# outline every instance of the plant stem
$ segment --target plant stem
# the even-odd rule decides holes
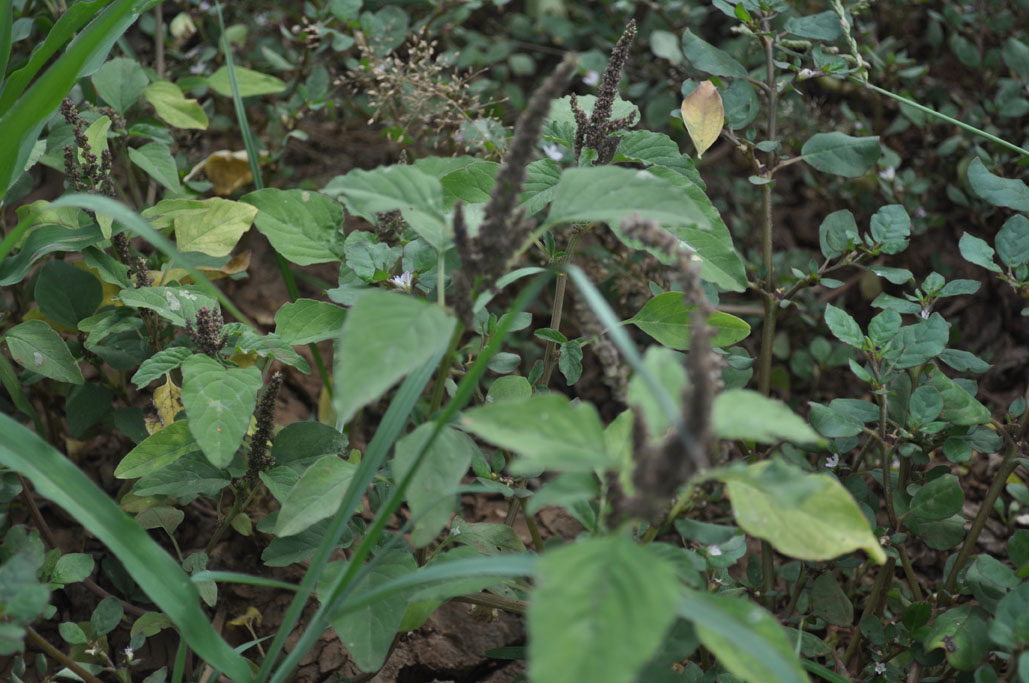
[[[88,683],[102,683],[99,679],[88,672],[77,663],[70,658],[47,641],[37,632],[30,626],[26,627],[28,636],[32,643],[46,654],[66,667],[75,673],[84,681]]]
[[[958,574],[968,561],[974,552],[977,540],[994,508],[994,504],[1007,483],[1009,477],[1018,465],[1018,456],[1020,452],[1017,446],[1010,443],[1006,449],[1004,458],[983,500],[961,548],[951,568],[944,585],[944,590],[951,594],[955,592]]]
[[[563,304],[567,281],[567,274],[562,270],[557,275],[550,327],[551,329],[558,330],[560,325],[563,313]],[[548,340],[544,357],[544,369],[537,386],[548,387],[556,362],[555,357],[556,343]],[[560,267],[568,264],[580,237],[590,226],[573,225],[571,234],[564,253],[559,261]]]
[[[922,602],[924,598],[918,581],[909,558],[903,545],[897,545],[895,548],[901,560],[901,564],[910,589],[915,602]]]
[[[259,486],[254,486],[252,490],[244,497],[237,493],[233,507],[230,512],[221,522],[215,531],[205,548],[205,553],[209,556],[226,531],[227,531],[232,521],[247,504],[251,501]]]
[[[449,375],[449,371],[454,359],[459,342],[464,330],[464,326],[461,322],[457,322],[453,331],[449,345],[439,365],[430,403],[429,415],[435,414],[441,406],[445,387],[445,383]]]
[[[895,558],[890,557],[880,569],[872,589],[866,600],[862,614],[861,620],[877,612],[879,603],[884,596],[893,576],[894,567],[896,562]],[[862,635],[859,625],[854,631],[843,659],[848,665],[856,654]]]

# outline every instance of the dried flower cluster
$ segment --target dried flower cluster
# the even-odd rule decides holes
[[[275,403],[283,380],[282,372],[275,372],[270,379],[255,410],[255,416],[256,428],[250,442],[250,450],[246,480],[251,484],[255,483],[259,472],[268,470],[275,461],[268,452],[268,446],[273,436]]]
[[[423,31],[413,36],[404,55],[394,50],[383,55],[381,49],[376,48],[374,35],[368,42],[358,33],[361,67],[350,71],[341,81],[354,92],[367,95],[373,113],[368,123],[379,121],[398,128],[415,141],[433,148],[448,147],[456,151],[472,151],[481,148],[482,137],[466,134],[477,125],[492,120],[485,112],[494,102],[482,102],[472,94],[471,82],[476,74],[458,72],[442,55],[436,54],[436,42],[426,39]]]
[[[679,428],[656,447],[647,443],[646,429],[638,415],[633,433],[637,451],[637,465],[633,473],[634,497],[617,505],[621,512],[651,519],[661,512],[660,505],[674,495],[676,491],[695,471],[709,466],[709,449],[714,440],[711,424],[711,406],[721,386],[721,365],[711,346],[713,330],[707,323],[708,317],[716,311],[702,290],[698,265],[688,251],[680,246],[676,238],[660,228],[656,223],[633,215],[622,222],[620,228],[624,234],[647,245],[678,255],[678,266],[684,287],[684,302],[693,306],[690,350],[686,358],[686,367],[689,380],[683,394],[683,414]]]
[[[214,358],[225,346],[227,341],[226,335],[221,331],[224,324],[223,318],[219,310],[213,310],[209,307],[205,306],[197,310],[195,326],[191,321],[186,321],[186,330],[198,351]]]
[[[602,77],[592,113],[588,118],[573,93],[571,100],[571,107],[577,126],[574,141],[574,152],[577,160],[585,147],[596,151],[598,156],[596,162],[600,164],[610,164],[618,145],[619,138],[613,135],[617,131],[629,128],[636,124],[636,112],[621,118],[610,120],[618,92],[618,86],[624,66],[628,58],[629,50],[637,32],[635,20],[630,20],[615,47]]]
[[[549,111],[551,101],[559,97],[566,87],[576,68],[578,56],[569,54],[533,95],[516,123],[515,132],[497,176],[490,198],[484,208],[484,215],[477,238],[473,239],[468,234],[460,204],[455,209],[453,225],[457,250],[461,258],[462,268],[455,280],[458,312],[467,323],[471,317],[471,305],[475,290],[491,288],[496,279],[505,272],[508,262],[519,252],[532,231],[534,224],[518,206],[528,165],[533,159],[544,121]]]

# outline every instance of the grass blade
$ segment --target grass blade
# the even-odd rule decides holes
[[[79,78],[84,68],[95,60],[104,57],[116,39],[153,0],[115,0],[69,43],[63,55],[54,62],[38,80],[10,105],[0,118],[0,129],[5,132],[0,138],[0,195],[5,195],[12,184],[20,175],[30,152],[44,124]],[[5,96],[14,91],[17,85],[9,81],[5,88]]]
[[[185,572],[147,533],[140,525],[129,517],[70,461],[40,438],[6,415],[0,413],[0,464],[20,473],[30,480],[41,495],[58,504],[116,555],[131,576],[154,602],[178,627],[182,636],[199,655],[238,681],[251,680],[250,666],[214,630],[199,603],[199,594]]]
[[[9,60],[12,44],[13,18],[13,0],[0,0],[0,96],[2,96],[6,79],[5,78],[6,71]]]

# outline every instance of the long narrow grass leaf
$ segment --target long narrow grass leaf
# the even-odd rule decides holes
[[[147,533],[140,525],[126,514],[69,460],[40,438],[6,415],[0,413],[0,464],[27,477],[41,495],[61,506],[74,519],[109,548],[121,562],[130,576],[179,629],[182,636],[199,655],[229,674],[235,681],[248,681],[251,677],[249,665],[214,630],[200,604],[198,591],[182,569]]]
[[[44,124],[79,78],[86,67],[105,55],[115,40],[139,15],[152,0],[115,0],[70,42],[62,55],[0,116],[0,130],[4,131],[0,139],[0,195],[4,195],[20,174]],[[9,81],[4,92],[13,87]]]
[[[251,585],[270,588],[276,588],[291,591],[297,590],[298,585],[264,577],[260,577],[238,572],[204,570],[196,573],[190,577],[194,584],[210,581],[226,583],[234,583]]]
[[[490,360],[500,349],[518,314],[532,302],[552,276],[549,271],[535,277],[513,302],[486,346],[461,381],[453,397],[435,418],[435,429],[423,444],[414,462],[402,481],[398,483],[388,501],[379,509],[374,523],[366,532],[362,541],[351,557],[346,570],[339,575],[327,591],[328,598],[320,605],[307,628],[290,653],[270,680],[274,683],[285,681],[304,655],[314,644],[328,626],[330,617],[334,615],[348,595],[366,559],[395,511],[401,506],[407,488],[411,483],[426,453],[439,433],[471,399],[481,377],[484,373]]]
[[[13,33],[13,0],[0,0],[0,97],[2,97],[5,83],[5,75],[11,52]]]
[[[276,670],[275,665],[287,637],[293,630],[327,563],[332,552],[338,544],[353,513],[395,441],[401,433],[416,403],[433,374],[442,355],[441,351],[404,380],[390,404],[351,482],[335,515],[331,519],[322,542],[319,546],[271,644],[257,678],[258,682],[268,680],[275,670],[276,677],[282,671],[288,674],[285,660]],[[297,651],[298,643],[287,660]]]

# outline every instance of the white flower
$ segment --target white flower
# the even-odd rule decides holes
[[[600,81],[600,74],[595,70],[589,70],[583,78],[583,83],[589,86],[596,86]]]
[[[927,213],[924,208],[920,207],[918,207],[915,212],[916,217],[919,218],[925,218],[927,214]]]
[[[835,454],[826,459],[825,464],[826,467],[832,469],[836,468],[839,464],[839,456]]]
[[[887,668],[886,663],[876,663],[875,668],[875,674],[881,675],[885,673]]]
[[[800,81],[809,79],[818,75],[819,72],[809,68],[805,68],[800,70],[797,74],[797,80]]]
[[[562,161],[564,154],[556,143],[543,144],[542,148],[547,157],[556,162]]]
[[[206,67],[205,63],[201,62],[194,62],[189,68],[190,74],[197,75],[203,73]]]
[[[410,291],[412,287],[413,275],[410,271],[404,271],[403,273],[389,278],[389,282],[395,287],[404,291]]]
[[[721,549],[718,545],[712,545],[709,550],[709,556],[717,557],[722,555],[723,553]]]
[[[930,316],[930,311],[924,309],[920,312],[920,316],[924,319],[928,319]]]
[[[896,173],[896,167],[890,166],[878,174],[880,178],[888,182],[894,180]]]

